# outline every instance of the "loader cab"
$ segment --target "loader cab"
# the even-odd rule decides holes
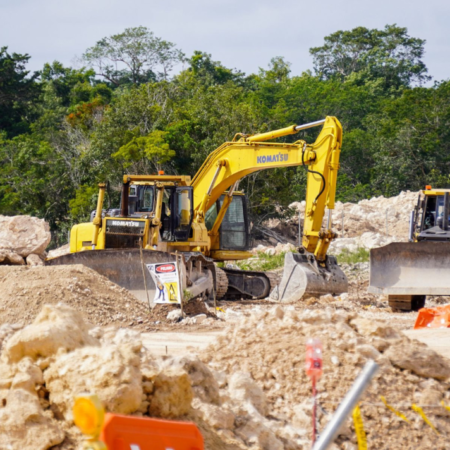
[[[163,241],[172,242],[176,241],[183,242],[188,241],[190,236],[193,216],[193,188],[186,186],[174,186],[172,187],[164,187],[161,212],[161,237]]]
[[[428,240],[437,241],[450,241],[450,190],[427,190],[423,192],[423,197],[419,198],[417,210],[417,226],[418,230],[417,237],[418,241]]]
[[[193,216],[193,188],[189,186],[183,186],[167,185],[158,190],[154,184],[145,183],[147,184],[134,184],[129,186],[128,205],[128,216],[132,218],[150,218],[155,216],[156,212],[157,197],[160,192],[162,196],[161,214],[159,218],[161,222],[161,227],[160,232],[162,241],[170,242],[177,241],[187,241],[190,235]]]

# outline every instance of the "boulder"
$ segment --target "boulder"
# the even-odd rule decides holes
[[[87,391],[97,394],[107,411],[124,414],[129,414],[138,410],[141,404],[143,392],[142,387],[142,376],[140,370],[140,359],[129,344],[98,347],[84,347],[58,357],[44,373],[44,377],[47,389],[50,393],[50,402],[56,405],[67,420],[72,420],[72,412],[73,400],[76,395]]]
[[[26,257],[26,264],[30,266],[42,266],[44,265],[44,261],[36,254],[31,254]]]
[[[219,404],[220,402],[219,386],[211,370],[195,356],[185,356],[183,357],[175,357],[167,359],[161,363],[161,370],[165,370],[169,368],[174,368],[184,370],[189,376],[190,382],[194,392],[195,396],[199,398],[202,402],[209,403]]]
[[[65,254],[70,254],[70,244],[66,244],[62,246],[52,250],[48,251],[48,258],[54,258],[60,256],[67,255]]]
[[[19,362],[15,368],[15,374],[12,380],[11,385],[11,389],[24,389],[32,394],[37,396],[36,387],[38,385],[42,385],[44,382],[42,371],[29,357],[25,357]]]
[[[276,437],[272,430],[261,422],[255,419],[249,419],[245,425],[240,427],[235,430],[236,435],[240,437],[246,444],[252,448],[255,448],[265,450],[283,450],[284,448],[283,443],[278,439]]]
[[[228,384],[229,392],[231,397],[239,401],[249,401],[258,411],[261,415],[265,416],[267,413],[267,402],[266,397],[262,389],[251,377],[249,373],[237,372],[229,376]]]
[[[35,450],[45,450],[61,443],[65,439],[65,434],[59,427],[55,420],[48,417],[41,408],[38,398],[34,395],[22,389],[12,389],[1,399],[3,407],[0,406],[0,449],[6,449]]]
[[[0,249],[0,262],[1,264],[12,265],[25,265],[26,262],[24,258],[18,254],[13,251],[5,249]]]
[[[48,223],[41,219],[29,216],[16,216],[10,217],[4,216],[0,216],[0,250],[9,250],[14,252],[24,258],[31,254],[35,254],[39,255],[43,254],[51,239],[51,236]]]
[[[447,380],[450,376],[450,361],[424,345],[417,342],[406,341],[388,348],[384,354],[390,360],[393,365],[402,369],[406,369],[422,377],[429,378],[434,378],[440,380]]]
[[[377,336],[386,339],[400,339],[401,337],[400,333],[393,328],[383,323],[375,320],[364,318],[359,317],[352,320],[351,323],[357,330],[360,334],[367,336]]]
[[[235,416],[233,412],[208,403],[204,403],[198,400],[194,400],[194,401],[192,406],[200,413],[204,421],[212,427],[216,429],[234,429],[234,424]]]
[[[193,397],[193,393],[189,376],[183,369],[175,367],[171,367],[161,371],[152,380],[154,390],[152,395],[148,397],[150,402],[149,411],[150,416],[154,416],[164,418],[176,418],[186,414],[190,411]]]
[[[63,304],[57,305],[45,305],[32,324],[15,333],[5,344],[2,351],[2,360],[12,363],[20,361],[23,357],[28,356],[35,360],[39,358],[44,358],[56,354],[59,349],[70,351],[88,345],[99,345],[99,341],[88,334],[90,326],[85,323],[80,313],[73,309]]]
[[[178,322],[182,315],[181,309],[174,309],[167,314],[167,320],[171,321],[172,322]]]

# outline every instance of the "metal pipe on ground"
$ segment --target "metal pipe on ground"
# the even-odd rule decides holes
[[[359,399],[368,386],[373,377],[377,371],[379,366],[372,360],[367,362],[362,371],[341,403],[325,429],[315,444],[312,450],[326,450],[334,441],[338,434],[341,427],[349,415],[355,407]]]

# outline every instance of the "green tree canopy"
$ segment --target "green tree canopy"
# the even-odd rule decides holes
[[[85,63],[97,69],[97,75],[102,76],[114,86],[118,86],[122,84],[137,84],[155,80],[160,78],[167,79],[174,65],[183,60],[184,56],[182,52],[176,48],[174,44],[157,37],[145,27],[128,28],[122,33],[103,38],[85,52],[82,57]]]
[[[350,31],[338,31],[324,38],[324,46],[311,48],[309,53],[313,56],[314,70],[319,76],[326,79],[336,76],[345,79],[356,74],[361,78],[369,79],[380,78],[384,79],[387,88],[405,86],[410,86],[414,83],[422,83],[431,79],[427,74],[427,69],[423,61],[425,40],[409,36],[406,29],[395,25],[385,25],[384,30],[370,29],[363,27],[357,27]]]
[[[38,77],[38,72],[28,77],[29,73],[25,68],[26,63],[30,60],[30,56],[15,53],[9,54],[6,47],[0,48],[0,131],[3,130],[11,137],[26,131],[29,124],[34,118],[32,104],[37,98],[39,94],[39,86],[36,81]]]

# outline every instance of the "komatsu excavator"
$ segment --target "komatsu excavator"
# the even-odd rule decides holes
[[[261,170],[304,165],[308,166],[306,204],[302,242],[299,252],[289,257],[290,265],[283,288],[278,294],[279,300],[288,300],[294,284],[299,298],[304,294],[319,295],[326,293],[338,294],[347,291],[347,282],[334,257],[326,255],[329,245],[336,236],[331,229],[330,213],[334,207],[337,177],[342,139],[342,127],[336,118],[329,117],[320,121],[250,136],[238,133],[231,142],[226,142],[209,155],[193,179],[185,175],[124,175],[120,209],[103,211],[105,185],[100,183],[97,208],[92,222],[75,225],[71,230],[70,243],[70,254],[48,260],[46,264],[84,264],[129,290],[139,299],[146,301],[154,297],[159,280],[151,275],[149,265],[163,264],[157,268],[162,271],[178,268],[183,298],[214,296],[218,298],[266,298],[278,283],[278,278],[269,273],[218,268],[213,262],[240,260],[253,256],[249,251],[250,242],[246,195],[237,191],[238,182],[247,175]],[[297,133],[302,130],[320,125],[324,126],[313,145],[301,140],[292,143],[266,142],[273,139]],[[326,228],[321,228],[326,207],[330,210]]]
[[[370,251],[370,280],[368,289],[370,293],[387,295],[389,304],[392,308],[409,311],[424,308],[426,295],[450,295],[450,189],[433,189],[427,185],[425,190],[420,191],[416,208],[411,212],[409,232],[409,242],[395,242],[379,248],[375,248]]]

